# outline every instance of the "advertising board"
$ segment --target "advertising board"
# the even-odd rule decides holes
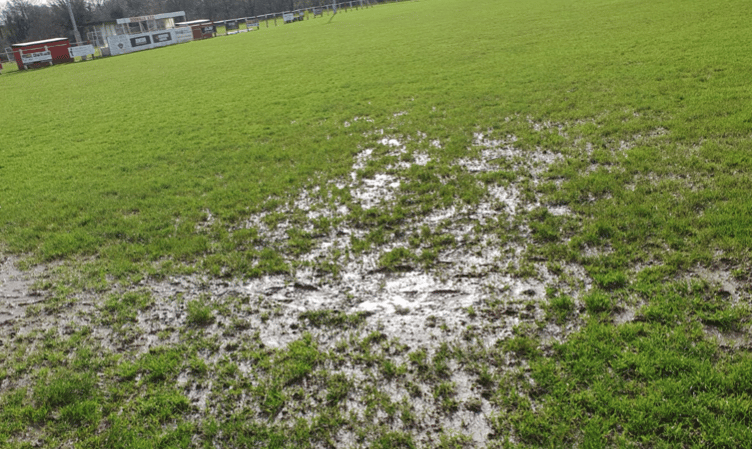
[[[176,39],[176,43],[182,43],[190,41],[193,39],[192,30],[188,27],[180,27],[174,29],[174,35]]]
[[[41,62],[52,61],[52,56],[50,51],[41,51],[43,52],[38,52],[23,54],[21,54],[21,58],[24,64],[31,64],[37,62]]]
[[[166,43],[170,43],[173,39],[172,35],[168,32],[164,32],[160,33],[156,33],[152,35],[152,39],[155,44]]]
[[[131,47],[135,48],[145,46],[149,46],[152,44],[151,37],[150,35],[144,35],[140,36],[134,37],[130,39]]]
[[[78,57],[82,57],[94,54],[95,52],[93,45],[82,45],[75,47],[69,47],[68,51],[71,58]]]
[[[127,35],[116,35],[107,37],[108,45],[112,55],[118,55],[146,49],[156,48],[185,41],[185,39],[178,40],[178,35],[183,35],[183,30],[170,29],[162,31]]]

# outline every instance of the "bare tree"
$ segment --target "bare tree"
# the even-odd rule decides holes
[[[91,21],[93,17],[93,12],[92,5],[84,0],[54,0],[50,3],[49,8],[55,20],[59,27],[65,29],[69,37],[73,37],[73,26],[68,9],[68,1],[70,2],[72,12],[77,25],[82,25]]]
[[[10,43],[16,43],[65,36],[65,29],[61,27],[51,10],[47,5],[36,5],[27,0],[11,0],[5,6],[1,13],[5,27],[6,40]]]
[[[18,42],[25,40],[31,31],[33,23],[32,22],[34,5],[27,0],[11,0],[6,5],[2,12],[3,18],[11,41]]]

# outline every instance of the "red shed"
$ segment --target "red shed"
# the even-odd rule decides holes
[[[192,31],[193,39],[195,40],[199,40],[213,37],[215,31],[214,27],[214,23],[210,20],[206,19],[197,20],[186,22],[180,22],[175,24],[176,27],[190,27]]]
[[[20,71],[31,67],[38,67],[44,65],[51,65],[73,61],[69,54],[70,42],[68,38],[58,38],[47,40],[15,44],[12,45],[14,56]]]

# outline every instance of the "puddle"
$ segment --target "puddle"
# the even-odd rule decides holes
[[[324,309],[367,314],[369,326],[379,326],[389,335],[413,345],[432,345],[437,340],[460,335],[468,321],[465,309],[480,309],[490,299],[510,301],[523,300],[544,304],[546,287],[555,287],[576,297],[582,285],[572,286],[562,282],[562,277],[588,278],[583,269],[567,265],[559,275],[550,274],[544,263],[533,263],[535,276],[522,278],[506,269],[521,264],[525,246],[502,242],[496,236],[479,234],[476,228],[507,220],[520,210],[530,210],[541,205],[539,199],[524,199],[515,185],[489,186],[485,197],[476,205],[454,205],[407,218],[401,226],[402,237],[391,239],[361,253],[353,252],[352,238],[363,238],[367,231],[348,225],[349,206],[321,199],[318,188],[299,193],[294,201],[283,202],[277,213],[293,215],[302,210],[310,220],[322,216],[341,220],[339,227],[328,234],[315,238],[311,250],[297,258],[312,265],[299,267],[289,275],[269,276],[243,283],[239,281],[223,286],[210,282],[207,292],[213,299],[231,290],[234,294],[259,299],[278,309],[277,313],[259,325],[262,341],[271,348],[283,345],[299,336],[294,329],[297,317],[301,312]],[[414,164],[424,165],[431,160],[428,152],[415,151],[411,161],[390,166],[391,173],[378,173],[360,180],[356,173],[377,157],[374,149],[366,148],[354,157],[350,177],[333,181],[339,189],[349,189],[353,203],[365,210],[388,207],[400,196],[401,172]],[[472,173],[497,169],[493,161],[503,158],[525,167],[535,177],[562,156],[549,152],[524,152],[514,147],[515,137],[509,136],[503,141],[487,139],[483,134],[475,134],[475,144],[484,147],[477,159],[460,159],[457,164]],[[408,261],[392,270],[385,270],[378,262],[383,255],[397,248],[403,248],[419,257],[424,248],[410,248],[407,236],[416,234],[426,226],[434,232],[452,235],[455,243],[439,251],[432,268],[424,268],[416,261]],[[151,287],[164,301],[178,294],[190,301],[205,283],[190,277]],[[265,243],[285,245],[288,223],[284,220],[271,229],[265,222],[265,212],[250,217],[245,226],[256,228]],[[393,150],[388,155],[405,154],[404,140],[382,133],[380,144]],[[340,267],[339,274],[322,273],[315,267],[322,261],[330,261]],[[427,320],[440,320],[444,325],[438,336],[423,330]],[[553,215],[568,215],[572,212],[566,207],[548,208]],[[174,316],[175,326],[182,326],[179,312],[165,312],[165,316]],[[427,135],[419,133],[419,140],[434,145]],[[508,318],[508,326],[518,325],[520,320]],[[255,323],[259,319],[249,316],[243,318]],[[529,229],[522,229],[522,237],[530,234]]]
[[[360,186],[352,189],[351,194],[361,205],[363,209],[371,209],[384,203],[393,201],[396,197],[396,193],[400,186],[400,181],[394,176],[386,174],[378,174],[371,178],[363,179]]]
[[[719,296],[729,298],[735,304],[742,300],[749,299],[752,292],[752,288],[747,284],[736,279],[730,271],[718,268],[711,270],[704,267],[697,266],[692,269],[688,278],[698,278],[717,288],[716,292]]]

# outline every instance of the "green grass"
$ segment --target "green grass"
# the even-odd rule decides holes
[[[612,232],[596,231],[594,243],[612,243],[619,255],[651,241],[673,244],[691,260],[709,256],[696,249],[715,245],[732,252],[748,246],[746,212],[750,209],[738,171],[749,166],[746,150],[743,65],[739,38],[730,43],[735,21],[744,16],[744,5],[734,19],[716,15],[700,31],[682,20],[703,15],[707,5],[693,1],[680,10],[667,1],[644,6],[622,1],[608,7],[598,2],[581,2],[573,5],[532,3],[523,7],[482,2],[454,18],[452,3],[428,6],[407,4],[340,15],[329,26],[315,21],[114,58],[17,74],[2,79],[3,97],[14,106],[1,118],[11,132],[3,144],[3,237],[9,251],[34,252],[42,261],[88,253],[102,255],[120,270],[134,269],[132,262],[166,257],[189,261],[213,251],[213,240],[230,238],[194,230],[206,209],[224,223],[237,221],[272,197],[306,184],[314,174],[343,175],[362,136],[340,125],[356,116],[371,116],[383,124],[392,111],[409,111],[402,120],[404,131],[417,129],[447,140],[446,156],[462,153],[476,125],[520,133],[522,145],[537,145],[543,136],[521,129],[524,119],[507,124],[499,118],[518,115],[538,120],[569,121],[595,118],[595,123],[574,126],[570,132],[601,146],[661,127],[670,131],[661,151],[635,147],[633,156],[615,162],[624,169],[615,176],[598,171],[585,175],[561,168],[566,185],[554,196],[590,215],[588,206],[577,201],[586,196],[611,196],[598,204],[600,220],[584,228],[585,237],[597,223],[611,222]],[[637,174],[663,176],[684,170],[677,164],[692,168],[691,182],[707,184],[675,201],[670,184],[658,189],[642,182],[634,192],[623,188]],[[505,18],[475,28],[462,23],[484,23],[485,10],[500,8]],[[534,233],[544,242],[557,238],[557,232],[544,222]],[[682,48],[681,56],[665,57],[671,48]],[[708,52],[720,46],[726,51],[707,59]],[[365,53],[359,42],[379,42]],[[677,157],[699,144],[689,158]],[[697,39],[717,28],[712,39]],[[645,202],[662,205],[646,211]],[[139,75],[136,80],[121,67]],[[285,173],[272,178],[264,173]]]
[[[750,280],[752,237],[752,148],[749,70],[752,65],[752,4],[744,1],[506,0],[428,0],[385,5],[315,20],[127,55],[24,72],[5,70],[0,78],[0,127],[0,249],[26,257],[24,264],[55,263],[55,278],[39,286],[51,295],[28,316],[55,316],[88,296],[104,293],[91,324],[112,332],[126,345],[142,341],[137,316],[157,302],[138,282],[182,274],[231,279],[289,275],[310,265],[336,280],[343,264],[392,241],[404,242],[377,255],[377,269],[386,276],[413,269],[437,270],[440,253],[493,235],[501,243],[526,247],[518,264],[491,269],[521,279],[542,278],[540,265],[558,276],[569,265],[581,266],[589,281],[566,279],[569,290],[550,289],[541,314],[518,297],[507,303],[490,293],[483,307],[465,309],[471,321],[461,340],[409,348],[366,326],[367,316],[326,309],[299,313],[292,326],[306,326],[309,332],[278,347],[266,347],[247,321],[225,319],[228,314],[248,313],[270,326],[279,310],[245,300],[187,301],[185,329],[160,331],[155,345],[127,351],[102,347],[90,327],[3,332],[0,348],[0,446],[24,447],[37,437],[44,446],[121,447],[321,447],[346,431],[356,447],[470,447],[468,436],[430,428],[411,400],[429,404],[444,416],[492,409],[490,444],[513,447],[747,447],[752,444],[749,333],[750,306],[710,283],[690,279],[699,268],[728,274],[742,286]],[[535,207],[514,214],[500,205],[497,217],[459,239],[448,224],[411,227],[410,223],[433,211],[454,206],[474,209],[490,186],[513,186]],[[403,172],[394,206],[362,209],[347,191],[328,181],[349,179],[355,154],[372,147],[375,155],[356,175],[367,180],[423,153],[432,159]],[[495,140],[515,136],[520,155],[495,161],[498,169],[477,175],[460,168],[458,162],[483,150],[473,143],[475,131]],[[350,237],[350,248],[327,260],[306,261],[317,239],[344,227],[361,230]],[[319,203],[347,205],[346,215],[312,220],[285,207],[307,189]],[[510,315],[521,319],[513,334],[487,345],[476,333],[492,334]],[[460,400],[455,373],[462,373],[484,400]],[[406,142],[406,153],[396,157],[381,143],[379,129]],[[524,165],[544,150],[559,157],[546,168]],[[209,389],[209,407],[200,410],[187,394]],[[448,330],[435,316],[426,322],[427,332]],[[279,239],[268,239],[261,227],[273,230],[288,221]],[[356,398],[364,405],[360,415],[348,413],[346,404]],[[560,342],[548,339],[549,328],[568,329]],[[438,148],[419,141],[420,132],[442,143]],[[257,228],[245,224],[253,214],[265,214]],[[420,432],[434,432],[435,442],[419,440]],[[405,391],[402,401],[390,397],[385,391]],[[224,344],[210,330],[215,328],[230,340]],[[554,214],[563,205],[571,214]]]
[[[8,73],[17,72],[18,70],[17,64],[13,61],[10,61],[3,63],[3,67],[1,71],[0,69],[0,74],[4,74]]]
[[[362,312],[350,315],[343,312],[339,312],[331,310],[325,310],[310,311],[304,312],[299,315],[300,320],[307,320],[310,325],[316,327],[347,328],[356,327],[365,321],[366,314]]]
[[[749,443],[752,439],[749,429],[750,392],[744,377],[749,374],[750,355],[748,351],[719,351],[718,344],[703,337],[702,324],[708,322],[696,308],[696,304],[714,300],[708,286],[672,283],[659,286],[639,286],[638,295],[651,294],[649,305],[644,306],[637,321],[617,326],[591,318],[582,331],[563,344],[554,345],[555,356],[550,358],[538,357],[532,360],[531,373],[536,387],[525,387],[533,398],[545,401],[543,408],[535,411],[514,405],[509,398],[501,398],[509,413],[500,416],[499,429],[512,425],[523,442],[535,446],[569,445],[579,440],[584,445],[596,447],[629,445],[638,442],[647,446],[732,447]],[[742,313],[736,319],[748,319],[748,313]]]
[[[197,301],[192,301],[187,304],[187,324],[194,326],[206,326],[214,322],[215,319],[212,313],[213,309],[211,304],[206,304],[201,300],[195,300]]]

